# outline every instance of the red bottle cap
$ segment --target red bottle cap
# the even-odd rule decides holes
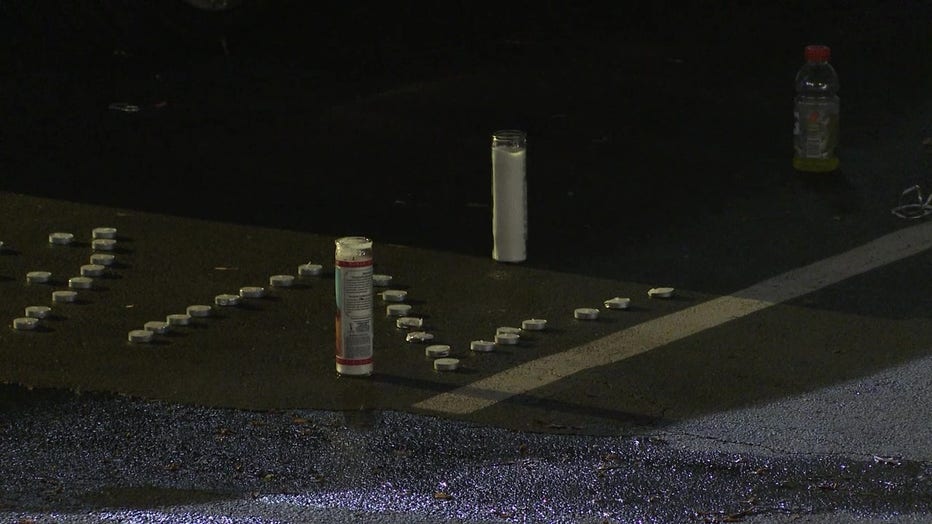
[[[805,47],[804,52],[804,57],[807,62],[825,62],[829,61],[831,54],[831,50],[828,46],[820,45],[810,45]]]

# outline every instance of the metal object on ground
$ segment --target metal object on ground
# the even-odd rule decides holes
[[[520,335],[512,333],[499,333],[495,335],[495,340],[496,344],[503,345],[517,345],[520,339]]]
[[[380,274],[374,274],[372,278],[373,280],[373,285],[377,287],[386,287],[390,285],[393,279],[392,275]]]
[[[439,358],[434,361],[434,369],[437,371],[453,371],[457,369],[459,364],[459,359],[453,358]]]
[[[45,271],[31,271],[26,274],[26,279],[27,283],[35,284],[42,283],[47,283],[51,279],[52,273]]]
[[[269,285],[272,287],[292,287],[295,279],[294,275],[288,275],[282,274],[280,275],[274,275],[269,278]]]
[[[100,238],[92,240],[92,249],[96,251],[112,251],[116,249],[117,241],[113,239],[109,238]]]
[[[49,235],[49,243],[55,245],[68,245],[72,244],[74,240],[74,236],[72,233],[60,232],[54,232]]]
[[[207,305],[191,305],[186,308],[186,313],[191,317],[196,317],[200,318],[209,317],[212,312],[211,306]]]
[[[112,227],[100,227],[92,229],[92,239],[115,239],[117,234],[117,229]]]
[[[381,293],[382,297],[385,302],[404,302],[407,296],[407,292],[403,290],[396,290],[386,290]]]
[[[434,345],[430,345],[425,348],[425,355],[429,357],[435,358],[448,357],[451,351],[451,346],[444,344],[436,344]]]
[[[78,276],[80,277],[73,277],[68,280],[68,284],[69,288],[76,289],[90,289],[93,285],[93,279],[89,277]]]
[[[389,304],[386,308],[386,312],[387,316],[392,317],[401,317],[406,316],[413,307],[407,304]]]
[[[185,326],[189,325],[191,320],[191,316],[187,314],[171,314],[166,316],[166,322],[171,326]]]
[[[298,276],[319,276],[322,272],[323,267],[319,264],[308,263],[298,266]]]
[[[38,325],[39,321],[37,318],[25,317],[21,317],[13,320],[12,327],[17,330],[34,330]]]
[[[656,288],[651,288],[648,292],[648,296],[652,298],[668,298],[672,297],[675,293],[675,289],[671,287],[660,287]]]
[[[265,288],[257,286],[247,286],[239,289],[239,293],[240,297],[245,298],[261,298],[265,296]]]
[[[241,298],[239,295],[229,294],[222,294],[215,296],[214,302],[218,306],[225,307],[229,307],[236,306],[240,304]]]
[[[25,308],[25,316],[30,318],[41,319],[47,318],[51,312],[51,308],[46,306],[29,306]]]
[[[614,309],[619,310],[624,309],[628,309],[630,305],[630,298],[619,297],[615,297],[604,301],[605,308],[610,309]]]
[[[106,267],[112,266],[115,262],[115,256],[111,254],[101,253],[96,253],[91,255],[90,259],[90,263],[95,265],[108,266]]]
[[[141,329],[131,330],[128,334],[128,341],[134,343],[148,343],[152,341],[154,336],[154,332]]]
[[[170,326],[168,322],[162,321],[149,321],[144,324],[143,329],[147,331],[150,331],[156,334],[167,334],[170,330]]]
[[[63,291],[54,291],[52,294],[52,301],[55,303],[72,303],[76,301],[77,296],[77,292],[71,291],[61,290]]]
[[[406,334],[406,341],[413,343],[420,343],[427,342],[434,339],[434,335],[430,333],[422,331],[417,331]]]
[[[529,331],[541,331],[545,329],[547,324],[547,320],[543,319],[528,319],[523,321],[522,322],[522,330]]]
[[[98,277],[103,275],[106,270],[106,266],[95,264],[88,264],[81,266],[80,271],[81,276],[86,277]]]
[[[594,308],[578,308],[574,310],[574,318],[581,320],[594,320],[598,319],[599,315],[599,310]]]
[[[396,326],[399,328],[419,328],[423,327],[424,323],[423,319],[418,317],[410,317],[404,316],[396,320]]]
[[[495,347],[495,342],[483,340],[475,340],[470,342],[470,350],[478,352],[490,352],[494,351]]]

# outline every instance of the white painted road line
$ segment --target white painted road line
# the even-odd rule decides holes
[[[852,277],[911,256],[932,248],[932,221],[891,233],[848,251],[763,281],[730,295],[714,299],[631,327],[559,353],[536,359],[449,392],[443,393],[414,404],[413,408],[453,414],[469,414],[507,399],[547,385],[584,370],[618,362],[772,306],[813,292]]]

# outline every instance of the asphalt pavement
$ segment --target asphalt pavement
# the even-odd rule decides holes
[[[358,23],[290,3],[290,18],[265,9],[252,25],[230,17],[214,39],[162,42],[111,12],[66,17],[45,7],[31,22],[52,20],[66,45],[48,42],[25,30],[11,33],[17,54],[4,76],[0,249],[0,433],[0,516],[11,521],[252,522],[647,522],[927,521],[932,513],[932,327],[927,273],[932,236],[929,219],[903,220],[890,212],[911,185],[930,191],[932,112],[928,2],[811,7],[605,10],[549,7],[492,20],[460,5],[445,30],[423,28],[419,12],[356,11]],[[437,342],[451,345],[461,369],[442,374],[375,300],[375,374],[367,379],[339,378],[333,370],[333,239],[351,233],[374,238],[376,272],[389,274]],[[798,174],[791,169],[792,81],[806,43],[828,42],[842,82],[841,171],[828,175]],[[502,127],[528,130],[529,258],[524,264],[491,261],[489,135]],[[127,332],[245,286],[266,286],[269,293],[140,344],[127,342]],[[92,255],[91,229],[117,227],[116,263],[72,304],[51,302]],[[487,354],[469,351],[469,343],[530,318],[547,318],[547,328]],[[269,287],[270,275],[294,274],[308,261],[323,265],[322,275],[301,277],[289,288]],[[9,327],[31,304],[53,307],[34,332]],[[49,245],[49,233],[74,232],[72,246]],[[632,299],[627,310],[607,310],[601,303],[616,296]],[[51,271],[49,283],[26,283],[26,273]],[[594,322],[575,319],[579,307],[600,309]],[[672,298],[650,298],[650,288],[675,287]]]

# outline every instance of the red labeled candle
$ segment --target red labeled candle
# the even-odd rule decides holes
[[[336,339],[336,371],[342,375],[367,376],[373,373],[373,285],[372,281],[373,269],[372,241],[365,237],[355,236],[339,238],[335,242],[335,279],[336,311],[335,317]]]

